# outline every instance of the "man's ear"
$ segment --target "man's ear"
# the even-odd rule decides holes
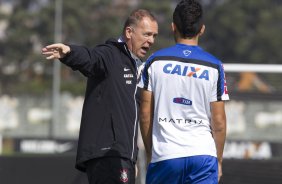
[[[203,35],[205,31],[205,25],[203,24],[199,33],[199,36]]]
[[[176,26],[173,21],[171,24],[171,30],[174,32],[176,32]]]
[[[130,39],[133,31],[133,28],[128,26],[129,27],[126,27],[125,31],[125,35],[127,39]]]

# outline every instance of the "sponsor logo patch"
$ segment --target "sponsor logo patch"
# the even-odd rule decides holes
[[[179,104],[188,105],[192,105],[192,101],[191,100],[179,97],[175,97],[177,98],[173,98],[173,102]]]
[[[182,118],[178,117],[180,118],[163,117],[158,117],[158,122],[161,123],[169,123],[183,125],[201,125],[203,124],[203,120],[199,119]]]
[[[195,78],[209,81],[209,71],[201,68],[197,68],[192,66],[182,66],[182,65],[167,63],[163,68],[163,72],[167,74],[183,76]]]

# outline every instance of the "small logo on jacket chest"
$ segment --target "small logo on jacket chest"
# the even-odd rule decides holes
[[[124,78],[133,78],[135,76],[132,74],[124,74]]]
[[[132,74],[124,74],[125,82],[127,84],[132,84],[132,80],[134,77],[134,75]]]
[[[123,70],[123,76],[125,80],[125,84],[129,85],[133,84],[132,79],[133,81],[134,76],[131,72],[131,69],[127,67],[124,67]]]

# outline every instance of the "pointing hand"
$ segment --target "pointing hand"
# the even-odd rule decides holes
[[[45,55],[47,60],[55,59],[59,59],[65,57],[66,54],[70,52],[70,47],[61,43],[55,43],[57,44],[52,44],[47,46],[43,48],[42,49],[42,55]]]

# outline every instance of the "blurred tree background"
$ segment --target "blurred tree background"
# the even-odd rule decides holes
[[[51,94],[52,89],[52,72],[53,62],[47,62],[41,54],[41,48],[54,42],[54,32],[55,0],[2,0],[0,3],[0,81],[0,93],[17,95],[27,93],[37,95],[42,95]],[[280,51],[281,47],[282,33],[282,2],[278,0],[238,0],[234,1],[230,0],[200,0],[204,6],[205,16],[206,32],[200,41],[201,46],[208,51],[215,55],[225,63],[264,63],[281,64],[282,52]],[[110,37],[118,38],[121,33],[124,21],[127,16],[132,10],[140,7],[149,9],[155,14],[159,22],[159,35],[151,52],[157,49],[170,45],[174,43],[170,29],[170,25],[172,20],[172,13],[178,0],[87,0],[81,1],[63,0],[63,9],[62,42],[67,43],[85,45],[91,47],[103,42]],[[61,88],[62,91],[68,91],[76,95],[83,94],[85,85],[85,79],[79,72],[73,72],[68,68],[62,65],[61,72],[62,77]]]
[[[233,1],[229,0],[227,1],[219,1],[218,6],[212,6],[206,10],[206,20],[207,28],[205,38],[203,43],[209,51],[217,55],[226,62],[247,63],[245,62],[260,63],[281,63],[282,53],[278,51],[281,46],[282,34],[279,33],[282,31],[282,5],[281,1],[273,0],[268,1],[262,0],[239,0]]]

